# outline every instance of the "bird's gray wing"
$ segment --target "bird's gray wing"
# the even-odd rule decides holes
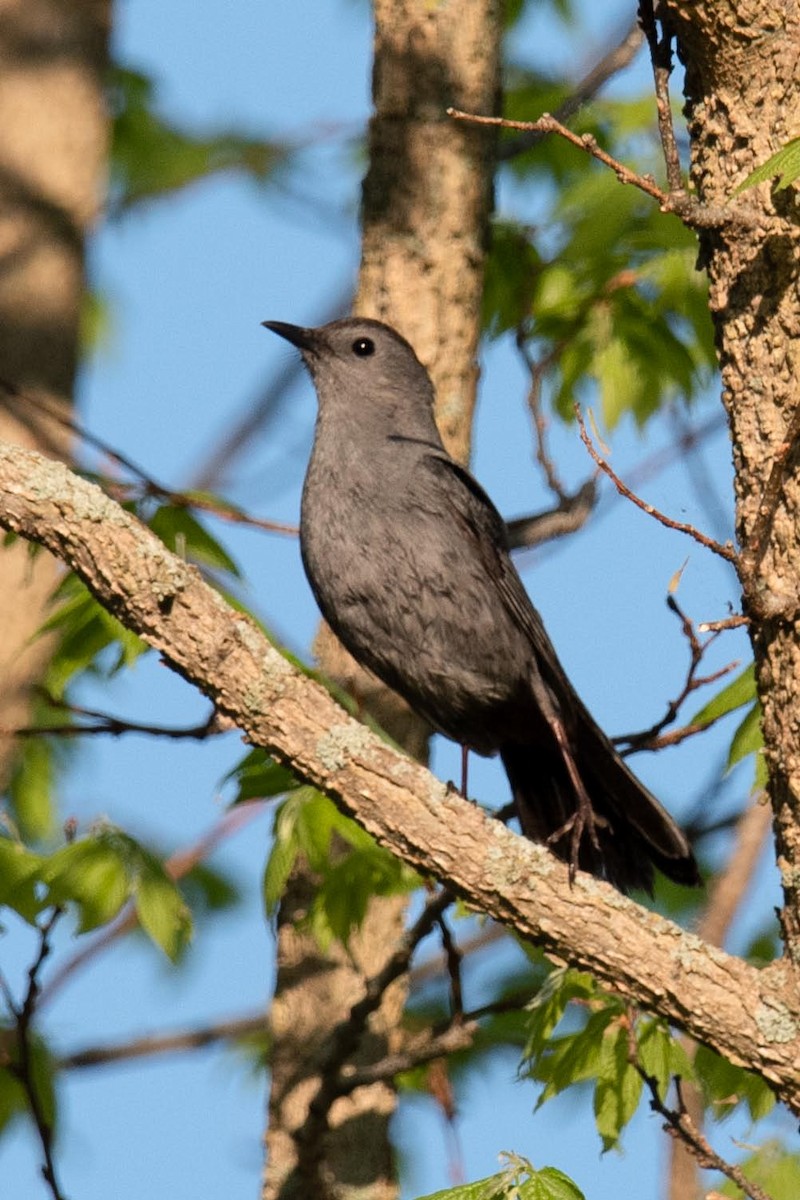
[[[454,518],[471,539],[485,566],[487,574],[495,581],[498,597],[511,617],[527,634],[535,655],[535,663],[551,693],[547,699],[542,695],[536,695],[546,710],[551,708],[555,697],[558,708],[563,708],[565,701],[570,702],[575,694],[560,663],[538,612],[533,605],[510,558],[506,526],[500,514],[485,491],[469,472],[443,451],[433,451],[425,457],[430,469],[449,482],[449,486],[441,487],[441,494],[452,510]]]

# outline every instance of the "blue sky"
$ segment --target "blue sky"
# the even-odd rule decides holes
[[[354,142],[369,113],[370,28],[367,5],[348,0],[268,7],[250,0],[227,6],[207,0],[127,0],[117,5],[115,43],[120,59],[155,76],[165,113],[201,129],[237,125],[258,135],[320,142],[276,193],[230,176],[192,187],[176,202],[155,203],[100,231],[92,251],[92,272],[110,307],[108,339],[82,373],[80,397],[83,422],[169,485],[184,486],[290,352],[259,326],[265,317],[311,324],[324,317],[358,269],[358,175]],[[721,617],[737,597],[730,569],[608,494],[592,528],[562,547],[524,556],[520,566],[567,669],[603,725],[612,732],[644,726],[658,716],[686,674],[686,649],[664,601],[669,579],[688,557],[679,599],[697,619]],[[258,1189],[265,1090],[234,1055],[211,1051],[72,1075],[66,1080],[59,1163],[70,1200],[180,1200],[202,1196],[252,1200]],[[73,977],[44,1015],[46,1030],[61,1051],[265,1008],[273,976],[273,943],[258,898],[270,820],[264,813],[227,842],[216,861],[236,875],[247,897],[246,912],[206,922],[183,970],[172,973],[144,941],[127,941]],[[641,1111],[626,1135],[624,1153],[601,1157],[587,1096],[564,1098],[532,1116],[535,1092],[515,1079],[515,1062],[509,1056],[469,1078],[456,1133],[466,1178],[490,1174],[504,1148],[567,1171],[593,1200],[655,1197],[664,1147],[656,1119]],[[235,733],[197,747],[135,738],[85,744],[63,787],[63,809],[86,823],[102,815],[173,850],[200,838],[224,813],[220,782],[243,749]],[[509,517],[547,502],[535,475],[522,372],[508,343],[486,350],[476,437],[475,471]],[[257,440],[228,483],[228,495],[259,515],[294,522],[314,415],[312,388],[300,378],[277,421]],[[249,578],[248,600],[290,646],[306,656],[318,617],[292,539],[227,529],[224,537]],[[140,719],[187,725],[205,714],[206,702],[150,656],[103,692],[87,690],[87,702]],[[395,1123],[407,1198],[448,1185],[448,1140],[434,1105],[417,1101],[402,1107]],[[629,21],[628,5],[587,6],[582,64],[557,24],[534,15],[516,37],[520,58],[546,44],[552,62],[575,78]],[[636,762],[643,777],[678,814],[693,799],[724,749],[724,736]],[[23,1128],[0,1146],[0,1178],[16,1180],[13,1197],[44,1198],[34,1140]],[[648,498],[680,519],[706,523],[681,464],[648,484]],[[666,425],[655,426],[646,445],[624,424],[612,437],[615,467],[622,473],[670,438]],[[577,484],[591,472],[574,428],[556,427],[552,439],[564,477]],[[723,433],[702,450],[720,496],[729,503],[731,463]],[[20,981],[32,947],[24,930],[11,927],[4,952],[7,974]],[[497,764],[480,761],[471,769],[471,787],[482,800],[506,795]],[[488,956],[466,975],[467,1004],[479,1004],[497,961]],[[433,768],[445,778],[459,771],[453,748],[437,744]],[[536,200],[501,184],[500,209]],[[728,640],[718,661],[747,654],[743,638]],[[75,949],[66,930],[58,940],[53,969]],[[731,788],[731,805],[747,785],[743,776]],[[770,876],[759,914],[769,910]]]

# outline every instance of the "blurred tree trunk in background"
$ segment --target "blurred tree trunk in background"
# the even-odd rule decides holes
[[[63,457],[68,449],[68,434],[46,412],[70,404],[79,350],[79,332],[85,285],[84,256],[86,235],[97,215],[103,193],[108,145],[108,121],[104,99],[110,7],[107,0],[0,0],[0,381],[0,439]],[[23,543],[0,549],[0,627],[4,633],[0,649],[0,788],[8,784],[14,745],[1,731],[24,725],[29,717],[31,687],[37,682],[48,656],[48,640],[29,641],[41,623],[56,576],[56,562],[43,552],[33,559]],[[36,815],[29,813],[35,832]]]
[[[449,105],[483,113],[496,111],[500,85],[501,3],[497,0],[466,0],[458,5],[431,6],[426,0],[375,0],[374,113],[369,132],[369,166],[363,189],[363,251],[355,312],[392,323],[409,339],[430,371],[437,391],[437,418],[450,450],[467,461],[478,373],[476,362],[494,163],[494,134],[450,121],[444,113]],[[330,1130],[319,1161],[305,1161],[292,1134],[303,1127],[309,1104],[321,1082],[314,1053],[348,1015],[403,934],[406,905],[401,897],[375,900],[348,954],[337,945],[324,957],[314,939],[295,926],[310,900],[313,881],[297,871],[288,887],[279,918],[277,987],[271,1015],[273,1037],[265,1191],[267,1200],[323,1194],[391,1200],[397,1190],[388,1130],[396,1099],[391,1084],[377,1082],[335,1102],[330,1112]],[[428,731],[400,700],[359,669],[324,626],[315,646],[324,671],[352,692],[381,725],[420,759],[426,758]],[[353,1059],[362,1066],[397,1048],[405,991],[401,981],[387,990]]]

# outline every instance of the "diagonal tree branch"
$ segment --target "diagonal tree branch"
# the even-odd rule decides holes
[[[580,872],[571,887],[567,869],[544,848],[521,839],[349,717],[320,685],[297,672],[264,638],[249,619],[229,608],[195,570],[170,553],[155,536],[95,486],[35,452],[0,444],[0,525],[42,544],[70,565],[109,610],[153,645],[178,672],[198,686],[248,737],[324,792],[383,844],[418,869],[439,879],[477,909],[510,926],[561,960],[591,971],[621,995],[660,1014],[733,1061],[761,1073],[795,1112],[800,1113],[800,1001],[794,973],[786,959],[760,971],[728,955]]]

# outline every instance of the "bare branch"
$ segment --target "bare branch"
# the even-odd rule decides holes
[[[616,474],[608,463],[596,450],[586,429],[584,419],[579,407],[575,404],[574,408],[581,439],[595,462],[614,484],[620,494],[631,501],[642,510],[668,528],[687,534],[704,547],[730,562],[736,563],[736,554],[731,544],[723,545],[705,535],[690,524],[675,521],[663,514],[653,506],[640,499]]]
[[[652,0],[639,0],[639,16],[648,43],[653,70],[659,131],[665,163],[667,180],[670,192],[676,193],[684,187],[673,123],[669,91],[669,78],[672,71],[672,34],[665,26],[664,7],[660,7],[659,18],[662,28],[662,37],[659,36]]]
[[[213,1045],[221,1041],[232,1041],[260,1034],[268,1035],[269,1029],[266,1015],[263,1011],[256,1014],[224,1020],[193,1029],[178,1030],[170,1033],[146,1036],[100,1046],[90,1046],[60,1057],[58,1067],[63,1070],[79,1070],[134,1059],[154,1057],[163,1054],[190,1051]]]
[[[637,18],[632,24],[619,43],[603,56],[599,62],[581,79],[572,92],[557,109],[554,115],[557,120],[565,122],[585,103],[594,97],[606,82],[628,66],[639,50],[643,41],[643,34]],[[510,140],[500,148],[499,157],[501,161],[506,161],[529,149],[545,136],[544,131],[533,131]]]
[[[244,614],[233,611],[193,568],[170,553],[153,534],[96,488],[60,464],[18,447],[0,446],[0,525],[44,545],[68,562],[105,606],[155,647],[176,670],[195,684],[258,745],[330,797],[387,848],[473,905],[563,960],[588,971],[632,1002],[655,1011],[725,1056],[760,1073],[794,1111],[800,1112],[800,1086],[796,1066],[800,1050],[800,995],[791,966],[784,960],[761,970],[716,949],[580,871],[570,886],[567,868],[545,848],[526,841],[463,799],[346,714],[323,687],[294,669]]]
[[[654,750],[677,744],[687,738],[710,728],[714,720],[688,725],[664,735],[663,731],[676,720],[679,712],[687,698],[697,690],[721,679],[739,665],[738,661],[731,662],[709,675],[699,677],[697,673],[705,653],[718,636],[715,631],[702,643],[696,633],[692,622],[679,606],[673,595],[668,594],[667,605],[678,617],[689,648],[689,662],[685,682],[678,696],[669,702],[664,716],[647,730],[618,736],[614,740],[615,744],[627,744],[627,752],[642,750]]]
[[[252,516],[237,506],[216,498],[193,492],[187,493],[169,488],[158,482],[134,461],[88,430],[58,404],[44,397],[31,397],[7,380],[0,378],[0,388],[19,406],[33,406],[38,410],[43,410],[52,418],[82,441],[92,447],[140,481],[140,486],[134,489],[115,480],[103,480],[104,486],[119,499],[150,498],[181,508],[192,508],[210,513],[231,523],[248,525],[270,532],[296,536],[299,532],[297,526]]]
[[[589,480],[573,495],[567,496],[552,509],[506,521],[506,528],[509,546],[513,551],[537,546],[546,541],[565,536],[582,528],[595,509],[596,491],[594,480]]]
[[[749,1179],[740,1168],[724,1159],[715,1152],[702,1132],[698,1129],[684,1104],[680,1080],[676,1077],[675,1084],[678,1100],[678,1109],[671,1109],[659,1097],[657,1081],[644,1070],[637,1060],[633,1063],[649,1092],[651,1109],[659,1114],[666,1121],[663,1129],[687,1148],[702,1168],[717,1170],[731,1180],[752,1200],[771,1200],[769,1194]]]
[[[472,1045],[478,1030],[477,1022],[459,1022],[453,1023],[440,1033],[425,1032],[407,1041],[403,1049],[365,1068],[344,1067],[340,1083],[340,1094],[345,1095],[359,1088],[382,1080],[391,1079],[401,1073],[457,1052],[469,1049]]]
[[[72,737],[99,734],[104,734],[116,737],[129,733],[137,733],[177,740],[205,740],[229,729],[224,720],[219,720],[215,709],[206,720],[195,726],[180,728],[160,726],[123,719],[95,710],[47,697],[53,706],[76,716],[89,719],[92,723],[63,723],[55,725],[36,725],[7,730],[0,727],[0,736],[27,738],[42,736]]]
[[[734,225],[753,228],[757,223],[757,216],[739,206],[730,205],[713,207],[702,205],[684,191],[669,193],[660,188],[650,176],[638,174],[602,149],[591,134],[577,135],[548,113],[542,114],[537,120],[528,122],[468,113],[450,106],[446,113],[454,119],[476,124],[546,134],[555,133],[604,164],[614,172],[621,183],[634,186],[658,202],[661,211],[672,212],[691,228],[716,228]]]
[[[32,1036],[32,1025],[41,991],[40,982],[40,971],[51,950],[50,937],[55,926],[63,913],[63,909],[57,905],[39,928],[39,950],[28,971],[28,985],[22,1005],[15,1005],[6,981],[2,978],[2,987],[15,1027],[16,1057],[6,1064],[6,1069],[16,1077],[25,1094],[41,1147],[44,1161],[41,1168],[41,1172],[54,1200],[65,1200],[57,1176],[54,1157],[53,1130],[44,1108],[37,1083]]]
[[[749,618],[742,614],[736,614],[727,618],[713,621],[706,621],[698,623],[697,628],[698,632],[702,633],[707,632],[718,632],[749,625]]]

